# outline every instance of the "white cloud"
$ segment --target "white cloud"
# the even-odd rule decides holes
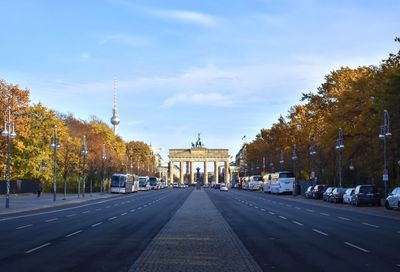
[[[152,44],[153,42],[150,38],[141,36],[137,36],[124,34],[111,34],[113,35],[108,35],[104,37],[100,40],[100,44],[106,44],[110,43],[115,44],[119,44],[131,46],[146,46]]]
[[[214,106],[220,106],[224,107],[233,105],[234,103],[231,97],[219,93],[213,92],[208,93],[200,93],[188,94],[182,93],[172,96],[168,98],[163,102],[162,107],[166,108],[170,108],[178,104],[186,104],[184,105],[191,104],[197,105]]]
[[[217,25],[218,20],[217,17],[202,13],[193,11],[183,10],[169,10],[151,9],[147,9],[148,13],[154,16],[173,20],[186,22],[193,23],[204,26],[211,27]]]

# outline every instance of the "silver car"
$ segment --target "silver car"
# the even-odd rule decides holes
[[[343,203],[346,204],[351,204],[351,200],[352,196],[354,193],[355,188],[347,188],[343,196]]]
[[[395,187],[391,193],[390,193],[386,199],[385,203],[385,207],[388,209],[395,209],[400,208],[399,206],[400,200],[400,187]]]

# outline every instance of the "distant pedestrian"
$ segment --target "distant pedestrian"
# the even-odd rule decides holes
[[[41,194],[42,190],[42,186],[41,182],[38,183],[37,192],[37,197],[39,198]]]

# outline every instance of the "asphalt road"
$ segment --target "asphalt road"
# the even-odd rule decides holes
[[[151,240],[170,219],[187,198],[192,189],[168,189],[157,191],[141,192],[115,198],[93,202],[82,205],[64,207],[42,212],[35,212],[19,216],[0,219],[0,271],[127,271]]]
[[[366,214],[351,207],[345,208],[336,208],[341,204],[321,205],[321,201],[310,200],[306,201],[292,201],[286,197],[264,194],[265,193],[234,190],[227,192],[211,189],[207,189],[208,195],[259,265],[265,271],[400,271],[400,220],[395,218]]]

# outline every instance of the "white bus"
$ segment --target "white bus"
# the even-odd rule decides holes
[[[249,185],[249,190],[260,190],[263,186],[263,179],[261,175],[253,175],[255,176],[250,176]]]
[[[282,171],[277,173],[271,174],[271,178],[270,189],[271,193],[275,194],[292,193],[293,193],[293,186],[295,181],[295,177],[293,173],[291,172],[286,171]]]
[[[117,173],[112,175],[111,180],[111,193],[129,193],[138,191],[139,187],[139,183],[136,175],[126,174]]]
[[[147,191],[150,190],[150,184],[149,177],[147,176],[141,176],[137,179],[139,180],[139,190],[143,191]]]

